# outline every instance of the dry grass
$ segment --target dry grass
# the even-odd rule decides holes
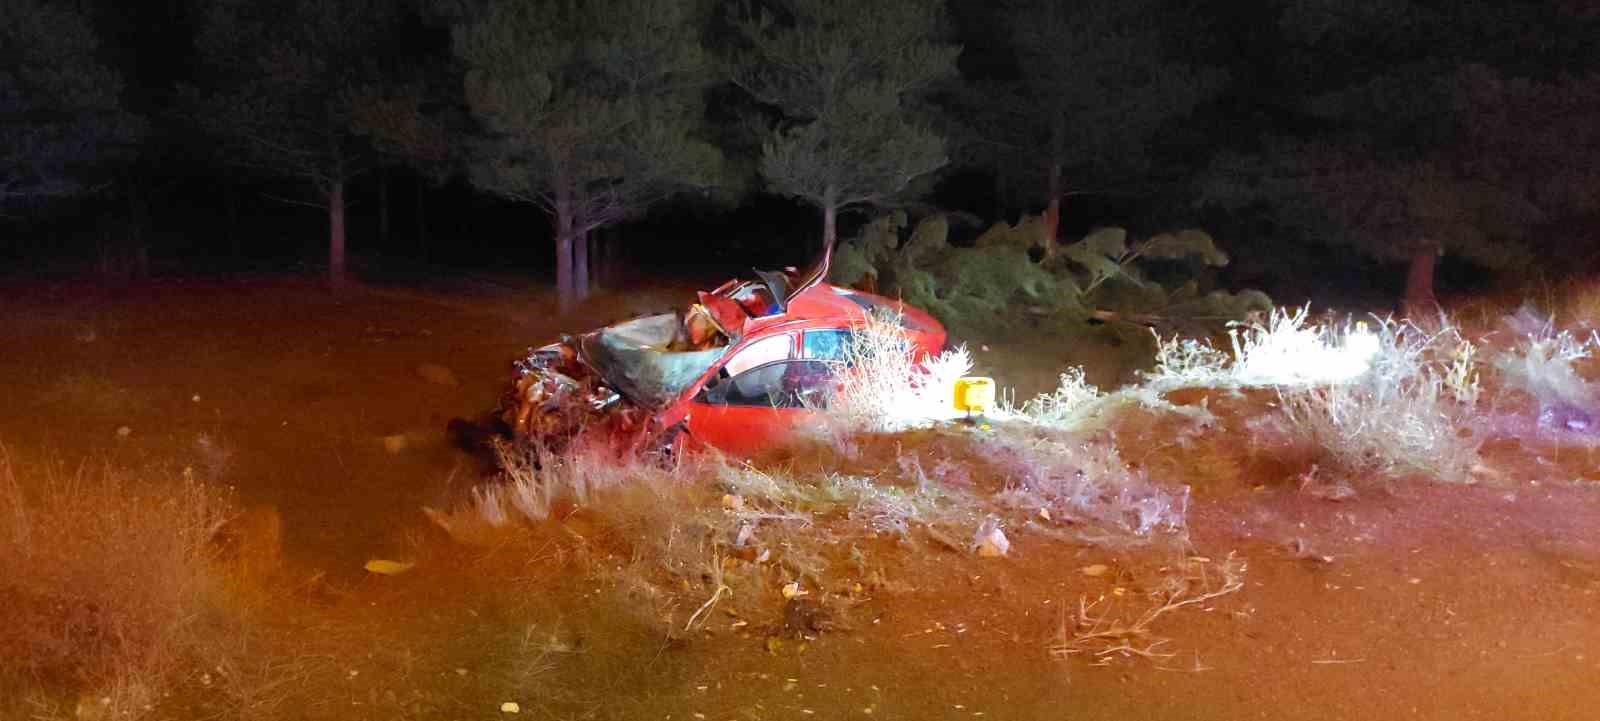
[[[892,432],[927,426],[932,422],[956,417],[952,404],[955,381],[972,371],[972,359],[965,346],[926,358],[919,352],[896,316],[873,314],[854,328],[853,341],[846,349],[846,370],[840,374],[841,384],[829,401],[827,415],[842,424],[844,432]]]
[[[1109,595],[1100,595],[1093,601],[1082,595],[1076,610],[1070,617],[1064,608],[1056,640],[1050,647],[1050,653],[1057,658],[1080,656],[1092,659],[1095,665],[1107,665],[1117,658],[1142,658],[1162,664],[1178,654],[1170,649],[1171,640],[1154,632],[1157,621],[1184,608],[1211,609],[1212,602],[1242,590],[1247,563],[1231,553],[1220,561],[1198,556],[1187,557],[1180,563],[1163,569],[1158,584],[1144,595],[1149,604],[1136,612],[1129,609],[1137,595],[1120,586]]]
[[[132,477],[110,468],[86,466],[65,474],[48,464],[27,465],[0,450],[0,596],[8,612],[0,630],[0,682],[12,698],[56,699],[81,695],[75,713],[81,718],[135,718],[152,711],[161,695],[198,659],[203,640],[217,632],[227,609],[228,577],[214,562],[214,536],[229,517],[231,506],[226,494],[186,476],[175,479]]]

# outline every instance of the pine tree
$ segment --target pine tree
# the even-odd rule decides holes
[[[492,0],[484,12],[457,27],[454,51],[466,65],[465,94],[472,113],[485,130],[471,152],[472,183],[505,198],[538,205],[552,217],[560,301],[566,306],[588,294],[587,240],[591,232],[626,219],[675,192],[714,185],[720,158],[714,147],[698,138],[704,111],[704,91],[715,67],[698,40],[702,21],[692,0],[623,0],[601,3],[574,3],[557,0]]]
[[[1471,13],[1443,25],[1426,5],[1403,0],[1351,6],[1327,0],[1293,0],[1279,20],[1291,42],[1285,73],[1310,90],[1291,100],[1309,131],[1266,138],[1260,151],[1220,156],[1206,182],[1208,198],[1227,206],[1260,205],[1283,228],[1304,239],[1342,246],[1368,258],[1407,264],[1404,304],[1412,315],[1434,313],[1433,273],[1441,255],[1458,256],[1482,267],[1505,270],[1521,267],[1540,251],[1538,229],[1556,219],[1592,213],[1594,169],[1600,147],[1592,119],[1600,109],[1600,73],[1537,78],[1520,72],[1532,54],[1568,47],[1567,38],[1591,37],[1595,24],[1543,16],[1531,7],[1476,6]],[[1507,33],[1505,27],[1529,27],[1529,32]]]
[[[29,0],[0,0],[0,111],[0,216],[17,207],[92,191],[105,174],[107,160],[116,156],[115,149],[135,142],[143,124],[123,109],[118,100],[123,85],[118,73],[95,60],[100,42],[84,17],[66,6]]]
[[[985,85],[964,92],[976,132],[986,140],[975,147],[1003,174],[1021,174],[1027,185],[1040,189],[1028,195],[1044,201],[1044,245],[1046,256],[1054,254],[1063,196],[1094,185],[1124,183],[1148,170],[1150,144],[1163,125],[1188,113],[1223,89],[1225,73],[1172,58],[1170,34],[1180,31],[1160,26],[1159,18],[1174,16],[1160,0],[1089,0],[1069,3],[1052,0],[1015,0],[1001,15],[1015,54],[1018,81]]]
[[[383,97],[400,78],[385,63],[384,41],[391,36],[400,16],[398,4],[387,0],[207,0],[197,44],[206,65],[204,86],[187,88],[188,104],[203,130],[221,140],[231,162],[308,183],[315,192],[316,201],[292,201],[323,209],[328,216],[328,261],[330,282],[338,288],[346,278],[346,193],[351,182],[374,166],[376,158],[370,138],[357,121],[358,110],[374,96]]]
[[[941,3],[924,0],[882,0],[866,3],[843,0],[781,0],[738,20],[745,46],[736,60],[735,83],[782,116],[763,141],[760,172],[772,190],[816,205],[822,213],[824,248],[834,247],[838,211],[855,205],[889,203],[912,187],[912,182],[947,164],[944,139],[920,112],[919,103],[936,82],[952,75],[960,47],[940,42]]]

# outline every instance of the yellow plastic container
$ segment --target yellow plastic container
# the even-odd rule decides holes
[[[957,380],[954,385],[953,404],[954,410],[980,414],[984,413],[994,405],[996,394],[994,381],[990,378],[984,377],[964,377]]]

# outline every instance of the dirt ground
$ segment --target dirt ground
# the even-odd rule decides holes
[[[1470,488],[1412,481],[1338,502],[1300,493],[1293,479],[1216,470],[1215,459],[1151,447],[1193,492],[1188,548],[1106,549],[1018,534],[1008,558],[982,560],[950,554],[901,558],[895,592],[852,597],[847,620],[813,640],[780,642],[722,616],[690,640],[660,638],[596,577],[565,575],[560,559],[535,555],[512,560],[453,545],[420,510],[456,504],[481,477],[481,463],[449,442],[446,424],[491,408],[517,353],[558,334],[681,302],[690,286],[611,291],[565,316],[538,290],[485,282],[426,289],[365,286],[337,296],[296,279],[249,278],[223,282],[164,282],[112,291],[63,283],[0,290],[0,441],[16,456],[70,466],[86,459],[195,474],[233,487],[245,508],[281,518],[281,583],[292,587],[316,579],[317,593],[293,595],[271,611],[286,644],[319,661],[295,684],[317,690],[240,716],[284,719],[511,718],[501,704],[516,701],[522,715],[553,718],[760,719],[1242,719],[1588,719],[1600,716],[1600,462],[1590,449],[1503,443],[1511,473]],[[1080,599],[1106,597],[1136,615],[1135,588],[1149,570],[1193,556],[1221,558],[1231,553],[1249,562],[1242,590],[1160,620],[1172,658],[1058,656],[1051,650]],[[1063,351],[1011,346],[988,350],[1034,385],[1053,376]],[[417,561],[414,571],[390,578],[361,568],[373,558]]]

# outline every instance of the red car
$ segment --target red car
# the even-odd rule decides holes
[[[797,424],[824,407],[838,386],[836,374],[845,368],[853,331],[881,309],[895,315],[920,354],[938,353],[947,341],[943,326],[927,313],[894,300],[824,283],[830,253],[806,271],[756,272],[756,280],[733,280],[710,292],[700,292],[698,302],[685,312],[640,317],[537,349],[517,364],[519,376],[502,404],[502,418],[514,437],[524,441],[569,438],[579,430],[603,422],[615,436],[674,450],[710,445],[732,454],[750,456],[788,436]]]

